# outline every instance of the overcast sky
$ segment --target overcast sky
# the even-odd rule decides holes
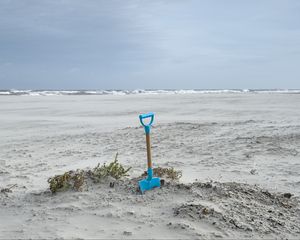
[[[150,89],[164,89],[277,88],[300,88],[300,0],[295,0],[0,0],[0,89]]]

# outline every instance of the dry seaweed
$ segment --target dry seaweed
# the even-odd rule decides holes
[[[171,168],[167,168],[157,167],[158,168],[153,168],[153,175],[159,177],[164,177],[173,180],[179,180],[182,176],[182,171],[178,170],[175,170],[172,166]],[[147,176],[147,172],[145,171],[142,176],[144,177]]]
[[[17,184],[15,184],[9,187],[5,188],[4,188],[0,190],[1,193],[10,193],[13,191],[11,189],[17,186]]]

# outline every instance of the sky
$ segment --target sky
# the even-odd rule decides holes
[[[0,0],[0,89],[262,89],[288,89],[300,89],[300,0],[294,0],[85,0]]]

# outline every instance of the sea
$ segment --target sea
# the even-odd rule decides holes
[[[274,94],[272,93],[293,94],[300,94],[300,89],[183,89],[179,90],[173,89],[146,89],[124,90],[113,90],[115,89],[109,90],[21,90],[12,89],[8,90],[0,90],[0,96],[46,96],[69,95],[121,95],[144,94],[204,94],[233,93],[231,94],[240,93],[251,93],[256,94],[265,93]]]

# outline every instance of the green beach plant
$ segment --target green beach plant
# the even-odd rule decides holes
[[[75,171],[70,171],[63,173],[65,174],[57,175],[48,179],[49,186],[51,193],[55,193],[59,191],[65,191],[71,189],[77,191],[82,191],[85,184],[88,179],[92,179],[96,183],[100,182],[106,178],[111,177],[117,180],[128,175],[129,177],[128,173],[131,167],[127,168],[122,167],[124,166],[117,161],[118,153],[117,153],[113,162],[111,162],[107,166],[105,162],[103,165],[98,164],[96,167],[91,170],[81,170],[79,169]]]
[[[130,176],[127,173],[130,171],[131,167],[130,167],[126,169],[119,163],[117,159],[118,155],[118,152],[115,157],[114,161],[107,165],[105,163],[101,166],[99,163],[91,172],[92,173],[90,173],[95,182],[99,182],[100,181],[106,177],[110,176],[118,180],[119,179],[126,176]]]
[[[70,185],[71,186],[70,182],[71,174],[70,172],[65,172],[65,173],[61,175],[57,175],[48,179],[49,186],[52,193],[56,193],[58,191],[63,191],[69,189]]]

